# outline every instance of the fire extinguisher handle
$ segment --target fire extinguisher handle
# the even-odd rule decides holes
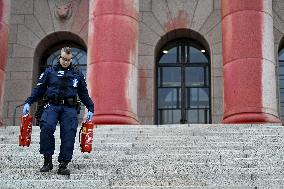
[[[82,126],[81,127],[79,133],[79,144],[81,144],[81,138]]]

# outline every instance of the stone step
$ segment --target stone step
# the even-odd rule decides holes
[[[172,188],[170,189],[176,188],[181,189],[196,188],[200,188],[205,189],[204,182],[188,181],[184,183],[180,181],[176,180],[172,180],[171,182],[160,180],[146,181],[138,183],[132,180],[128,181],[118,181],[108,184],[108,182],[106,181],[78,180],[80,181],[72,180],[67,180],[69,181],[63,180],[33,180],[29,179],[30,180],[5,180],[0,184],[5,188],[13,189],[24,188],[36,188],[34,189],[40,188],[47,189],[52,187],[55,188],[78,188],[82,189],[86,188],[111,189],[120,189],[124,188],[125,189],[129,188],[150,189],[157,189]],[[239,189],[240,187],[243,189],[250,189],[250,186],[245,186],[240,184],[236,186],[231,187],[226,185],[217,186],[220,187],[224,187],[230,189]],[[180,185],[172,185],[175,183],[180,183]],[[135,183],[135,185],[128,185],[132,183]],[[212,188],[211,186],[207,188]]]
[[[245,147],[237,149],[197,149],[199,148],[185,149],[181,148],[181,149],[172,148],[171,150],[167,149],[155,149],[155,151],[147,150],[139,150],[131,149],[125,150],[119,149],[121,150],[115,149],[102,149],[94,148],[91,154],[97,154],[95,155],[106,154],[113,154],[111,153],[122,155],[141,155],[146,154],[144,155],[163,154],[190,154],[194,155],[205,154],[217,154],[221,155],[226,154],[231,154],[232,156],[258,157],[270,157],[274,156],[278,157],[282,157],[284,152],[283,147],[279,146],[274,148],[251,148]],[[8,154],[17,156],[18,155],[28,155],[39,154],[39,146],[21,147],[17,145],[6,145],[0,146],[0,150]],[[75,145],[74,154],[81,154],[79,145]],[[55,155],[59,153],[59,146],[57,143],[55,151]],[[87,154],[89,153],[84,153]]]
[[[59,175],[57,174],[58,166],[54,166],[53,170],[47,173],[41,173],[38,169],[42,166],[35,168],[28,168],[24,169],[16,168],[2,169],[0,172],[0,184],[2,180],[2,179],[23,180],[33,179],[34,180],[84,180],[96,180],[100,179],[93,173],[84,173],[84,171],[77,172],[77,173],[73,170],[71,166],[70,167],[71,172],[70,176],[65,176]]]
[[[180,127],[181,126],[173,127],[158,127],[154,125],[153,127],[139,126],[115,126],[109,125],[111,126],[102,126],[94,127],[94,130],[98,130],[104,132],[126,132],[126,131],[135,133],[136,132],[140,132],[151,133],[160,131],[162,132],[177,131],[175,132],[188,131],[194,132],[196,131],[217,132],[225,132],[232,131],[230,132],[251,131],[259,130],[262,131],[273,131],[271,130],[283,131],[284,127],[282,126],[255,126],[257,125],[249,126],[241,126],[243,125],[237,126],[218,126],[214,127],[214,126],[205,127],[201,125],[197,127],[188,126]],[[20,126],[9,126],[7,127],[0,127],[0,131],[2,132],[9,131],[20,131]],[[32,129],[34,131],[39,131],[41,127],[37,126],[33,126]],[[60,125],[56,125],[56,130],[60,130]],[[78,130],[82,127],[79,125],[77,126]]]
[[[154,143],[161,142],[167,142],[196,143],[201,143],[224,142],[254,142],[269,143],[284,142],[284,135],[249,135],[245,136],[231,135],[226,137],[214,136],[148,136],[150,135],[145,136],[141,135],[137,136],[130,135],[122,137],[118,135],[114,135],[104,136],[104,137],[98,134],[94,134],[94,143],[101,143],[134,142],[144,142],[146,141]],[[14,143],[18,143],[19,140],[18,135],[13,136],[9,135],[3,136],[3,134],[0,138],[0,144]],[[39,135],[35,135],[33,134],[31,138],[33,143],[39,143]],[[56,140],[60,138],[59,134],[56,134],[55,136]],[[79,135],[78,133],[75,140],[79,140]]]
[[[140,159],[152,159],[164,157],[173,158],[173,159],[180,158],[195,158],[195,157],[200,159],[205,158],[221,158],[225,159],[232,158],[262,158],[275,159],[279,158],[280,159],[284,158],[284,152],[280,149],[276,150],[272,149],[260,149],[238,150],[200,150],[180,151],[183,153],[177,153],[174,151],[169,151],[165,152],[161,151],[156,151],[152,153],[147,153],[147,154],[137,151],[93,151],[90,153],[82,153],[79,148],[74,148],[73,158],[81,158],[88,159],[95,158],[102,159],[100,158],[106,159],[110,158],[111,159],[115,158],[124,159],[131,159],[135,158]],[[18,150],[13,149],[9,148],[3,150],[4,153],[0,154],[0,158],[23,157],[37,157],[37,156],[41,157],[37,148],[26,148],[18,147]],[[59,147],[57,146],[54,153],[56,157],[59,153]]]
[[[219,124],[213,123],[211,124],[173,124],[155,125],[123,125],[117,124],[119,125],[114,124],[110,125],[109,124],[105,125],[94,125],[95,127],[102,128],[113,128],[111,127],[122,128],[128,127],[133,128],[146,128],[150,129],[155,128],[176,128],[191,127],[193,128],[198,127],[196,128],[202,127],[206,128],[223,127],[265,127],[272,127],[277,126],[281,127],[283,125],[280,123],[263,123],[257,124],[259,123],[253,124],[225,124],[217,123]],[[20,123],[17,123],[15,126],[11,125],[3,127],[0,127],[1,130],[1,128],[14,127],[18,127]],[[32,126],[37,127],[39,127],[40,126],[34,125]],[[80,126],[81,124],[82,123],[77,124]],[[56,125],[59,126],[59,125],[60,124]]]
[[[163,140],[165,139],[157,140],[115,140],[111,139],[111,140],[105,139],[107,140],[102,140],[94,139],[93,143],[93,147],[99,149],[106,147],[108,148],[115,147],[113,148],[129,146],[137,148],[154,147],[172,147],[170,148],[181,146],[204,147],[208,148],[209,147],[213,147],[214,149],[224,147],[232,147],[236,146],[250,148],[248,147],[252,147],[261,148],[267,146],[284,146],[284,138],[269,138],[261,140],[260,139],[250,140],[229,140],[223,141],[220,139],[216,140],[212,139],[207,141],[206,139],[199,140],[195,139],[179,140]],[[4,146],[15,146],[19,145],[19,141],[15,139],[14,140],[10,140],[6,140],[0,141],[0,148]],[[36,146],[34,147],[39,147],[40,140],[32,139],[30,147]],[[55,139],[59,141],[55,145],[61,145],[60,139]],[[75,145],[79,146],[79,142],[76,140]],[[75,139],[78,140],[78,138]]]
[[[113,131],[119,131],[138,132],[142,131],[146,132],[161,131],[169,131],[176,130],[174,131],[190,130],[195,131],[199,130],[206,131],[223,131],[221,130],[228,131],[237,131],[248,130],[246,131],[255,130],[284,130],[284,127],[278,124],[276,125],[263,124],[265,125],[258,124],[248,125],[244,124],[232,125],[223,125],[221,124],[217,125],[211,124],[213,125],[196,124],[198,125],[191,124],[193,125],[158,125],[160,126],[154,125],[129,125],[123,126],[109,125],[96,126],[94,130],[108,131],[106,132]],[[10,126],[6,127],[0,127],[0,131],[10,130],[13,131],[18,131],[20,127],[18,126]],[[39,130],[39,126],[33,126],[33,130]],[[81,126],[82,125],[78,125],[78,130]],[[57,130],[61,127],[57,126]]]
[[[115,143],[119,142],[123,143],[130,142],[154,142],[152,143],[161,142],[170,142],[193,143],[191,142],[200,143],[223,142],[249,142],[274,143],[279,142],[279,143],[284,141],[284,135],[255,135],[241,136],[233,135],[225,137],[215,136],[131,136],[133,135],[123,136],[116,135],[104,136],[105,137],[95,134],[93,138],[94,143]],[[9,135],[5,136],[0,136],[0,144],[14,143],[18,143],[19,139],[18,135],[14,136]],[[32,135],[31,140],[33,142],[39,142],[39,135]],[[60,136],[55,134],[54,138],[60,142]],[[79,135],[78,133],[75,140],[79,141]]]
[[[136,156],[143,155],[166,155],[164,154],[171,155],[225,155],[237,157],[271,157],[272,155],[278,157],[282,157],[283,153],[281,150],[270,150],[270,151],[266,149],[254,150],[256,149],[248,150],[217,150],[219,151],[213,150],[173,150],[171,151],[157,150],[153,152],[149,152],[146,154],[145,152],[135,151],[128,151],[106,150],[94,150],[90,153],[83,153],[81,152],[79,147],[75,146],[73,153],[75,155],[81,156],[82,155],[87,156],[85,155],[92,156],[122,156],[129,155],[133,156],[138,155]],[[29,147],[30,148],[24,147],[18,147],[14,148],[8,147],[4,147],[6,148],[1,148],[1,151],[5,151],[5,154],[15,156],[30,156],[34,155],[39,154],[39,148]],[[59,155],[59,145],[57,145],[55,149],[55,155]]]
[[[110,181],[112,182],[101,180],[73,180],[65,178],[64,179],[36,180],[32,179],[14,180],[9,179],[1,180],[1,188],[57,188],[85,188],[114,189],[130,188],[149,189],[154,189],[161,188],[159,189],[168,188],[182,188],[186,189],[191,188],[201,189],[210,188],[216,188],[239,189],[245,189],[268,188],[282,188],[284,181],[283,179],[279,179],[267,180],[269,179],[260,180],[260,179],[248,182],[247,184],[242,184],[242,181],[235,184],[231,184],[230,182],[227,182],[228,176],[225,181],[224,179],[221,184],[217,184],[218,182],[214,181],[213,183],[208,181],[190,181],[187,179],[184,181],[177,179],[163,180],[159,179],[149,180],[133,180],[135,179],[130,180]],[[244,178],[245,176],[241,177]]]
[[[223,180],[219,181],[220,179],[217,180],[212,182],[200,181],[196,181],[178,180],[168,180],[164,181],[158,180],[150,180],[145,181],[145,180],[138,179],[136,180],[130,180],[115,182],[111,183],[112,189],[127,188],[152,189],[157,188],[161,189],[168,188],[191,188],[196,188],[201,189],[208,188],[212,189],[213,188],[231,189],[232,188],[245,189],[249,188],[258,189],[258,188],[279,189],[283,188],[284,181],[283,179],[265,180],[251,181],[241,180],[237,182],[233,180]]]
[[[107,181],[93,180],[92,179],[88,180],[81,180],[61,179],[39,180],[30,179],[20,180],[16,180],[7,179],[3,180],[0,180],[0,187],[4,189],[17,189],[22,188],[37,189],[41,188],[42,189],[59,188],[70,189],[81,188],[79,189],[90,188],[109,189],[109,182]]]
[[[114,128],[116,127],[108,128],[104,128],[100,127],[94,128],[95,131],[99,131],[99,132],[108,134],[109,133],[119,133],[123,134],[132,133],[134,134],[139,133],[151,134],[152,133],[161,133],[165,134],[170,133],[175,133],[182,134],[186,131],[186,134],[197,133],[252,133],[257,131],[260,132],[271,132],[273,131],[282,133],[284,132],[284,128],[283,126],[279,127],[273,126],[275,127],[254,127],[248,128],[240,127],[236,129],[237,128],[211,128],[213,129],[205,128],[201,128],[197,129],[188,127],[180,128],[171,128],[173,129],[159,128],[152,129],[142,128],[132,129],[127,127],[123,128]],[[18,127],[8,127],[5,129],[1,129],[0,127],[0,133],[11,133],[20,132],[20,128]],[[36,132],[40,131],[39,127],[33,127],[31,131]],[[57,126],[56,131],[58,131],[61,129]],[[78,127],[78,130],[80,130],[80,127]]]
[[[284,135],[228,135],[194,136],[181,136],[177,135],[165,136],[156,135],[158,136],[140,135],[102,135],[96,134],[92,137],[95,143],[118,143],[116,142],[125,143],[145,142],[146,141],[155,143],[158,142],[180,142],[187,143],[193,142],[200,143],[223,142],[250,142],[267,143],[265,142],[272,143],[282,143],[284,140]],[[3,134],[0,138],[0,144],[14,143],[18,143],[19,139],[19,135],[9,135],[3,136]],[[32,134],[31,139],[32,142],[39,142],[39,135]],[[54,136],[58,143],[60,142],[60,138],[59,134],[55,134]],[[79,134],[78,132],[75,140],[79,142]]]
[[[119,153],[115,153],[115,151],[94,151],[90,153],[83,153],[78,150],[80,149],[75,149],[73,154],[73,158],[80,160],[91,160],[102,162],[108,161],[110,162],[114,160],[120,161],[125,160],[165,160],[170,159],[174,161],[179,161],[184,160],[197,162],[195,161],[207,162],[216,161],[220,162],[223,160],[227,161],[229,159],[245,159],[249,161],[251,160],[271,160],[275,161],[275,160],[279,161],[284,157],[284,153],[280,153],[276,151],[273,153],[268,153],[267,149],[257,151],[254,155],[253,151],[249,150],[245,151],[209,151],[203,150],[205,151],[190,151],[186,153],[181,154],[168,152],[164,153],[137,154],[137,155],[133,154]],[[23,160],[28,159],[42,159],[42,155],[38,153],[34,153],[30,151],[22,151],[13,154],[7,153],[2,153],[0,156],[0,160],[9,160],[10,162],[14,162]],[[59,149],[56,148],[54,158],[59,154]]]
[[[208,141],[213,140],[229,141],[234,140],[243,140],[243,141],[247,140],[249,141],[260,140],[262,141],[268,139],[273,140],[273,142],[282,141],[284,140],[284,133],[282,134],[275,134],[269,133],[265,134],[261,133],[255,134],[243,134],[245,133],[236,134],[216,133],[212,135],[180,135],[172,133],[171,134],[163,135],[157,134],[159,135],[141,134],[128,134],[130,133],[120,134],[115,133],[109,134],[103,134],[99,132],[95,132],[94,135],[94,140],[118,140],[122,141],[145,140],[178,140],[182,141],[189,140],[204,140]],[[19,131],[18,133],[10,134],[5,134],[7,135],[0,134],[0,142],[3,142],[11,140],[12,141],[17,141],[20,134]],[[38,133],[32,133],[31,138],[33,140],[34,140],[38,141],[40,137]],[[59,139],[60,138],[60,134],[59,132],[55,132],[54,136]],[[79,138],[79,132],[78,131],[76,135],[77,141]]]
[[[175,132],[180,133],[184,131],[191,132],[197,132],[199,131],[212,133],[217,132],[237,132],[235,133],[242,132],[251,132],[258,131],[262,132],[269,131],[276,131],[283,132],[284,128],[283,126],[262,127],[245,127],[239,126],[241,127],[206,127],[191,127],[171,128],[155,128],[151,129],[145,128],[134,128],[126,127],[122,128],[114,127],[109,128],[101,127],[96,127],[95,130],[98,131],[111,133],[112,132],[122,133],[127,132],[136,133],[145,132],[143,133],[163,132]]]
[[[89,168],[96,169],[102,165],[123,166],[127,166],[131,164],[135,164],[139,162],[140,165],[145,164],[145,165],[154,163],[159,164],[166,166],[174,164],[180,166],[190,164],[210,164],[234,167],[250,168],[265,167],[284,167],[284,160],[279,157],[269,158],[240,158],[221,156],[194,157],[192,156],[175,156],[161,155],[159,156],[140,156],[142,157],[135,156],[133,157],[129,156],[125,156],[121,157],[117,156],[108,157],[104,156],[74,156],[71,164],[75,167],[90,166]],[[43,162],[43,157],[39,155],[35,156],[0,156],[0,163],[1,161],[0,169],[12,169],[37,168],[41,166]],[[57,155],[52,159],[55,164],[57,163]]]
[[[259,131],[252,131],[255,133],[247,132],[205,132],[201,133],[195,132],[181,131],[180,133],[175,131],[169,132],[151,132],[153,133],[147,132],[127,132],[129,131],[122,132],[118,132],[110,131],[106,132],[99,130],[94,130],[94,135],[102,137],[114,136],[113,137],[119,136],[119,137],[123,136],[127,137],[128,136],[133,136],[150,137],[159,136],[163,137],[172,136],[178,136],[185,137],[190,136],[215,136],[219,134],[219,135],[223,136],[227,133],[227,136],[231,137],[231,135],[238,135],[244,136],[253,135],[269,135],[267,136],[276,135],[284,135],[284,129],[283,132],[275,131],[277,130],[267,131],[267,130],[263,132]],[[0,131],[0,137],[11,136],[18,136],[20,133],[20,131],[8,131],[5,133],[6,132],[1,133]],[[40,131],[33,131],[31,136],[38,136],[40,135]],[[59,130],[56,130],[54,134],[59,136],[60,132]],[[77,130],[77,134],[79,134],[79,130]]]
[[[197,186],[191,185],[189,186],[174,186],[175,189],[256,189],[256,187],[254,186],[240,185],[232,186],[234,185],[226,186],[222,185],[206,186]],[[119,186],[111,187],[111,189],[165,189],[165,188],[169,189],[173,189],[173,186],[155,186],[151,187],[137,186],[129,186],[121,185],[123,186]]]
[[[0,175],[0,183],[4,180],[10,179],[13,180],[30,180],[28,179],[37,180],[70,180],[74,181],[79,180],[109,180],[111,185],[115,187],[119,183],[123,182],[124,184],[128,181],[135,182],[127,185],[143,185],[142,183],[162,181],[166,183],[170,183],[174,186],[176,185],[181,186],[188,181],[194,181],[204,183],[200,186],[215,184],[237,185],[238,184],[248,185],[260,182],[263,180],[279,180],[283,179],[283,172],[274,169],[269,169],[271,170],[263,169],[261,173],[254,169],[237,169],[239,172],[232,170],[233,168],[223,168],[207,166],[209,167],[201,170],[199,166],[193,167],[184,166],[186,167],[172,167],[159,169],[159,167],[150,170],[142,169],[130,169],[126,166],[124,170],[120,167],[116,167],[107,171],[102,169],[86,170],[84,167],[80,170],[73,169],[70,166],[71,173],[70,177],[58,175],[56,174],[57,166],[51,171],[47,173],[42,173],[37,169],[9,169],[1,170]],[[215,168],[209,171],[206,170],[211,168]],[[178,180],[183,183],[174,182]],[[156,186],[153,182],[151,186]],[[192,183],[187,183],[186,185],[194,184]]]
[[[146,133],[131,133],[127,132],[123,133],[109,133],[95,132],[94,135],[97,138],[118,138],[123,137],[130,138],[134,138],[138,137],[143,138],[155,138],[153,137],[160,138],[167,138],[180,137],[184,138],[199,137],[212,137],[227,138],[240,138],[242,137],[247,138],[252,137],[271,136],[284,136],[284,132],[281,133],[277,132],[273,132],[275,133],[268,131],[270,132],[263,133],[259,132],[251,133],[246,133],[242,132],[238,133],[219,133],[190,133],[190,134],[185,132],[181,134],[175,133],[173,132],[169,133],[169,132],[164,134],[160,132],[148,134]],[[0,133],[0,137],[3,138],[8,137],[13,138],[17,138],[20,134],[20,132],[14,132],[12,133]],[[33,132],[31,136],[32,136],[32,138],[41,136],[39,135],[41,134]],[[59,137],[60,133],[56,131],[53,136]],[[77,136],[79,136],[79,132],[77,132]]]
[[[179,152],[189,151],[196,150],[194,151],[203,150],[213,150],[217,151],[224,150],[251,150],[255,149],[257,150],[263,148],[269,148],[269,150],[284,150],[284,146],[282,144],[276,143],[261,144],[251,143],[236,142],[232,143],[224,142],[225,143],[220,143],[204,145],[192,145],[168,144],[158,143],[160,144],[144,143],[109,143],[93,144],[93,151],[121,151],[132,152],[139,151],[145,153],[151,153],[151,151],[156,152],[170,152],[174,153]],[[36,143],[27,148],[28,147],[21,147],[16,144],[0,144],[0,150],[6,150],[10,148],[20,151],[27,149],[35,150],[35,149],[39,150],[39,145],[40,144]],[[79,148],[79,144],[75,142],[75,148]],[[56,144],[57,148],[59,148],[60,144]]]

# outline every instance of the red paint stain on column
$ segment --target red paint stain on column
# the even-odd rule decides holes
[[[222,0],[222,45],[223,53],[224,75],[224,114],[223,123],[241,123],[266,122],[268,115],[264,111],[262,95],[263,91],[262,81],[263,73],[263,66],[264,62],[263,53],[265,47],[263,43],[264,21],[264,14],[266,14],[263,6],[264,0],[255,0],[259,3],[243,0],[236,1]],[[272,119],[270,121],[272,122],[276,119]]]
[[[90,89],[90,94],[96,105],[94,122],[97,124],[137,124],[137,119],[136,110],[133,111],[134,97],[130,96],[130,81],[136,76],[132,73],[137,73],[132,69],[136,69],[137,44],[138,22],[138,14],[133,5],[133,0],[98,0],[91,9],[93,18],[90,22],[92,28],[94,28],[94,33],[90,33],[89,40],[89,54],[88,81]]]

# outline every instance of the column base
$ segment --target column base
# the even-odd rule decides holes
[[[139,124],[138,120],[132,117],[121,115],[107,115],[103,114],[105,115],[95,115],[92,121],[93,121],[94,124],[102,124],[100,125],[107,124],[116,124],[135,125]]]
[[[277,117],[273,115],[264,113],[239,113],[241,114],[236,114],[224,117],[222,123],[228,124],[245,123],[282,123],[280,119]]]

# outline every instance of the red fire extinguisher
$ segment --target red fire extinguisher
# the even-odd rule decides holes
[[[19,146],[25,146],[29,147],[29,146],[31,142],[32,126],[33,117],[29,114],[26,114],[21,117],[20,131],[19,140]]]
[[[82,123],[82,126],[79,133],[79,141],[81,149],[81,152],[86,152],[90,153],[92,149],[93,137],[93,125],[92,121],[88,120],[87,120]]]

